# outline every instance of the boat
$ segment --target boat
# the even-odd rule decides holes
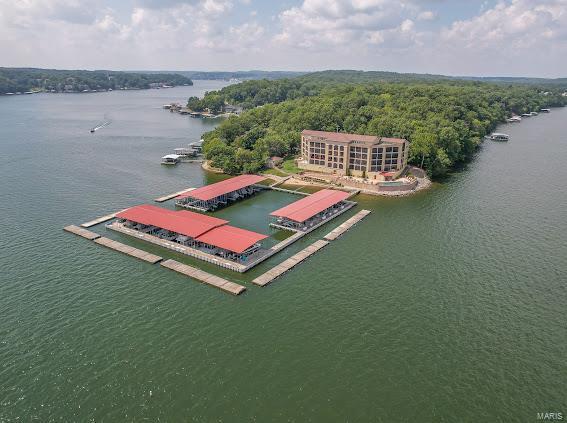
[[[550,113],[551,110],[548,108],[543,108],[539,110],[541,111],[540,112],[546,113]]]
[[[513,116],[509,118],[508,117],[507,122],[512,123],[519,122],[523,119],[519,116]]]
[[[509,139],[509,135],[501,133],[492,133],[490,136],[490,140],[495,141],[508,141]]]
[[[520,116],[525,117],[530,117],[532,116],[531,113],[524,113]]]
[[[100,123],[96,126],[90,129],[90,132],[93,133],[98,130],[107,126],[110,125],[111,121],[108,120]]]
[[[533,111],[529,113],[531,114],[529,115],[533,116],[537,116],[539,113],[535,111]]]
[[[177,154],[169,154],[162,157],[162,159],[161,164],[166,165],[176,165],[180,160],[182,156],[181,156]]]

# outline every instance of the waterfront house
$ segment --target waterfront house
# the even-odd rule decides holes
[[[409,146],[408,140],[398,138],[389,138],[375,136],[311,130],[303,130],[301,134],[301,157],[298,161],[298,167],[302,169],[330,174],[344,175],[367,178],[380,181],[396,179],[403,171],[407,165]]]

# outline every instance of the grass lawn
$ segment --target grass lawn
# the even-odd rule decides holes
[[[282,170],[288,173],[299,173],[301,170],[297,167],[293,158],[289,158],[291,159],[286,159],[282,164]]]
[[[276,168],[271,168],[263,171],[263,173],[268,174],[284,177],[288,176],[288,174]]]

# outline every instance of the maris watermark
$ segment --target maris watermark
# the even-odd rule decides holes
[[[561,412],[538,412],[537,415],[537,420],[540,421],[564,421],[565,419],[565,414]]]

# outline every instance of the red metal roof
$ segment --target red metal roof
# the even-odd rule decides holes
[[[176,199],[186,198],[188,197],[206,201],[222,195],[255,184],[267,178],[255,175],[241,175],[199,188],[180,195]]]
[[[228,221],[205,215],[189,211],[174,211],[151,205],[140,205],[128,209],[117,214],[116,217],[129,220],[146,225],[151,225],[184,235],[192,238],[196,238],[200,235],[214,228],[228,223]]]
[[[228,225],[217,227],[203,234],[196,239],[198,241],[221,248],[237,253],[241,253],[263,239],[268,238],[268,236],[266,235],[254,232]]]
[[[129,220],[146,225],[151,225],[193,238],[202,242],[237,253],[240,253],[269,236],[227,225],[228,221],[202,214],[189,211],[175,211],[151,205],[139,205],[118,213],[115,217]]]
[[[346,192],[335,190],[324,189],[299,200],[271,213],[270,216],[284,217],[297,222],[302,222],[314,216],[318,213],[346,199],[350,194]]]

